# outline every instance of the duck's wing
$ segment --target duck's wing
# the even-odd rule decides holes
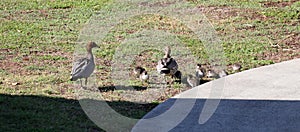
[[[87,58],[84,58],[80,59],[76,61],[75,62],[72,69],[71,74],[72,75],[77,75],[78,74],[89,65],[90,62],[91,64],[91,60]]]
[[[173,76],[174,78],[179,79],[181,80],[182,74],[178,69]]]
[[[158,72],[161,72],[162,70],[166,70],[170,72],[172,73],[170,74],[175,74],[178,69],[178,65],[176,61],[174,60],[176,59],[170,58],[163,58],[159,60],[156,67]]]
[[[171,58],[168,58],[166,65],[169,69],[175,73],[178,69],[178,65],[175,59]]]

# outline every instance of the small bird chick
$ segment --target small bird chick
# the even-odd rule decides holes
[[[195,87],[199,85],[200,83],[200,82],[199,78],[191,75],[189,75],[187,76],[187,80],[188,84],[192,87]]]
[[[239,63],[236,63],[232,65],[233,72],[234,71],[240,71],[242,67]]]
[[[149,78],[149,75],[148,75],[146,70],[144,70],[140,75],[139,77],[142,82],[147,82]]]
[[[221,78],[227,76],[228,74],[225,70],[221,70],[218,74],[219,77]]]
[[[149,76],[146,70],[145,69],[145,68],[138,66],[136,67],[135,67],[133,71],[136,76],[136,78],[138,78],[143,82],[147,82],[149,78]]]
[[[212,70],[208,70],[207,73],[206,77],[207,76],[209,78],[218,78],[218,74],[214,71]]]
[[[133,72],[136,76],[136,78],[139,78],[141,74],[145,71],[145,68],[138,66],[134,68],[133,71]]]

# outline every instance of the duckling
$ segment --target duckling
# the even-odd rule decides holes
[[[144,70],[140,75],[139,77],[142,82],[147,82],[149,78],[149,75],[148,75],[146,70]]]
[[[141,73],[143,73],[145,70],[146,69],[140,66],[138,66],[134,68],[133,71],[136,76],[136,78],[139,78]]]
[[[218,74],[219,77],[221,78],[227,76],[228,74],[225,70],[221,70]]]
[[[136,76],[136,78],[139,78],[143,83],[145,81],[146,83],[149,78],[149,76],[145,68],[141,67],[142,66],[138,66],[134,68],[133,71]]]
[[[70,80],[72,81],[76,81],[76,80],[80,79],[81,87],[83,87],[81,79],[84,78],[85,78],[85,86],[87,86],[87,80],[93,72],[95,68],[94,56],[93,56],[92,52],[92,48],[99,48],[99,46],[94,42],[88,42],[86,46],[87,54],[88,55],[84,58],[82,58],[80,59],[75,61],[72,68]]]
[[[207,73],[206,77],[207,76],[209,78],[218,78],[218,74],[213,70],[208,70]]]
[[[174,75],[177,71],[178,69],[178,65],[175,59],[174,59],[170,56],[171,50],[169,46],[166,46],[164,52],[165,50],[165,54],[163,58],[159,60],[157,66],[156,66],[158,73],[163,74],[161,75],[166,75],[170,76]]]
[[[199,77],[191,75],[189,75],[187,77],[187,81],[188,83],[191,87],[195,87],[199,85],[200,83]]]
[[[195,72],[196,77],[200,78],[199,79],[203,78],[205,73],[205,69],[200,65],[202,64],[197,64],[196,73]]]
[[[236,63],[232,65],[232,66],[233,71],[237,71],[235,72],[241,71],[239,70],[243,67],[238,63]]]

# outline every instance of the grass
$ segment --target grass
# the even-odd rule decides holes
[[[97,126],[93,125],[91,121],[89,121],[80,107],[79,103],[75,100],[71,100],[60,98],[52,98],[37,96],[21,96],[15,95],[17,96],[5,95],[1,94],[0,97],[1,109],[0,107],[1,114],[0,121],[1,127],[0,129],[4,131],[47,131],[56,130],[65,131],[69,131],[76,130],[74,131],[91,130],[101,130]]]
[[[75,88],[69,80],[69,75],[74,52],[78,44],[77,40],[81,31],[92,16],[104,7],[108,8],[115,3],[107,0],[75,1],[42,1],[2,0],[0,6],[0,21],[1,25],[0,50],[0,130],[7,131],[53,131],[103,131],[90,121],[81,109],[75,94]],[[299,34],[300,2],[254,0],[250,1],[226,0],[193,0],[192,4],[196,7],[200,8],[212,24],[221,40],[226,59],[226,66],[238,62],[242,64],[244,70],[275,63],[300,57],[299,42],[294,40]],[[161,100],[154,100],[147,105],[141,105],[123,100],[118,94],[127,93],[123,90],[110,90],[114,85],[110,77],[112,69],[111,62],[116,49],[122,41],[141,29],[158,29],[171,32],[184,44],[189,48],[199,62],[208,62],[209,53],[206,52],[201,41],[197,40],[191,31],[181,23],[166,16],[152,15],[146,15],[135,17],[121,23],[109,32],[101,46],[95,53],[97,60],[96,84],[100,87],[107,88],[107,92],[102,92],[103,96],[116,99],[107,102],[123,115],[135,118],[140,118],[160,102],[183,90],[185,86],[180,84],[176,84],[167,88],[177,90],[173,93],[169,93]],[[153,71],[156,58],[161,57],[161,52],[153,50],[146,53],[136,60],[146,58],[147,63],[142,65]],[[131,78],[130,84],[138,88],[143,84]],[[144,92],[143,89],[135,92]],[[135,64],[141,64],[138,60]]]

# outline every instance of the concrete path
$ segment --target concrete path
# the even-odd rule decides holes
[[[136,124],[132,131],[139,132],[141,131],[146,132],[161,132],[169,131],[176,132],[223,131],[263,131],[300,131],[300,59],[293,60],[271,65],[253,69],[230,75],[226,77],[209,82],[186,91],[166,101],[155,108]]]

